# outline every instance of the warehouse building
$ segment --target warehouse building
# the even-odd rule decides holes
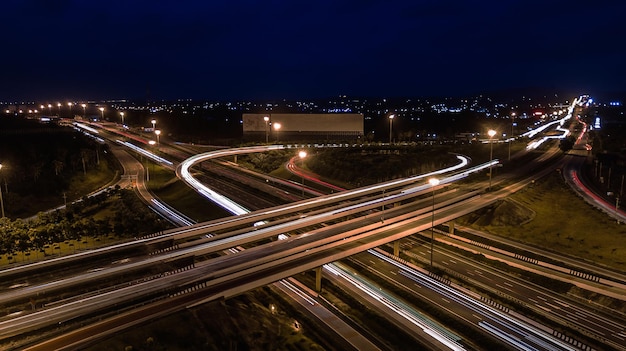
[[[364,118],[362,114],[282,114],[243,114],[243,136],[246,141],[266,141],[270,142],[285,141],[316,141],[320,142],[331,141],[358,141],[363,138],[364,128]]]

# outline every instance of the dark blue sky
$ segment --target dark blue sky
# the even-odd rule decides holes
[[[532,87],[572,92],[626,91],[626,1],[591,1],[507,0],[501,1],[421,0],[395,1],[357,0],[280,1],[38,0],[3,0],[0,20],[1,56],[0,100],[23,99],[35,100],[145,98],[148,90],[151,98],[265,99],[330,97],[339,95],[391,97],[402,96],[465,95],[504,89]]]

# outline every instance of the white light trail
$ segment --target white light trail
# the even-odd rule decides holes
[[[193,156],[187,159],[181,163],[178,173],[180,178],[202,195],[214,202],[234,215],[242,215],[250,212],[250,211],[227,197],[216,192],[203,184],[192,176],[190,169],[197,163],[213,158],[245,153],[261,152],[291,148],[280,145],[271,145],[269,146],[258,146],[214,151]],[[339,199],[361,193],[370,192],[377,189],[381,190],[391,186],[399,186],[412,183],[436,175],[451,172],[466,167],[469,163],[469,159],[461,155],[455,155],[459,162],[455,165],[432,172],[424,174],[392,181],[349,191],[340,192],[323,199],[312,199],[304,203],[293,204],[293,207],[283,207],[274,211],[282,211],[286,209],[292,209],[313,204],[330,199]],[[265,212],[269,215],[274,212],[270,211]]]
[[[172,162],[166,159],[152,153],[146,150],[131,143],[118,140],[116,140],[116,142],[125,146],[151,159],[159,163],[165,164],[169,166],[173,166]]]

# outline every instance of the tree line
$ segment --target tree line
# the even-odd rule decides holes
[[[101,160],[108,156],[106,147],[95,140],[72,128],[51,123],[43,123],[37,120],[11,116],[1,116],[0,121],[0,177],[0,184],[3,192],[6,214],[11,217],[26,216],[37,213],[31,210],[52,196],[58,202],[69,187],[75,176],[86,176],[89,171],[98,168]]]
[[[6,255],[13,256],[20,252],[24,253],[35,250],[43,251],[46,246],[69,240],[82,240],[86,237],[92,237],[98,240],[112,236],[116,238],[129,238],[138,237],[163,230],[172,226],[147,208],[136,195],[132,189],[122,189],[117,186],[90,197],[85,197],[81,200],[68,205],[66,209],[38,213],[35,219],[27,220],[21,219],[11,220],[7,217],[0,219],[0,255]]]

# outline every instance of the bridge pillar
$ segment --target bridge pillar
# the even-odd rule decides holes
[[[317,292],[321,292],[322,274],[322,266],[315,268],[316,279],[315,280],[315,289]]]
[[[454,221],[450,221],[448,226],[449,228],[449,234],[452,235],[454,234],[455,229],[455,225]]]
[[[393,255],[397,257],[399,257],[400,245],[400,240],[397,240],[393,242]]]

